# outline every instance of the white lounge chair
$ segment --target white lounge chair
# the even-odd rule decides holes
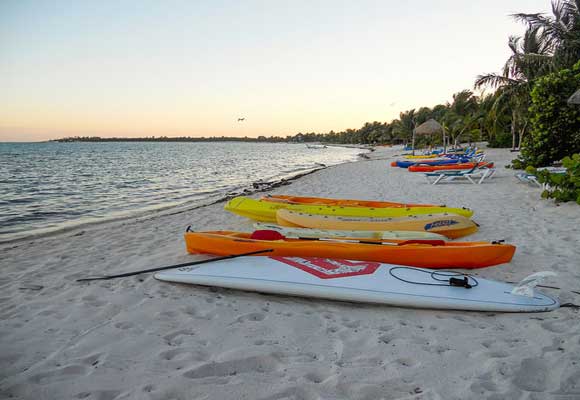
[[[536,186],[545,190],[551,188],[547,183],[543,183],[543,184],[539,182],[536,175],[528,173],[524,171],[515,173],[515,177],[522,182],[530,184]],[[553,174],[565,174],[568,170],[564,167],[542,167],[536,169],[539,171],[546,170]]]
[[[530,174],[526,172],[516,172],[514,176],[521,182],[533,185],[541,188],[542,184],[538,181],[536,176],[532,174]]]

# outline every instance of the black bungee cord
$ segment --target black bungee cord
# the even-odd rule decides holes
[[[389,270],[389,274],[396,279],[407,283],[419,285],[436,286],[461,287],[468,289],[479,286],[478,280],[474,277],[470,275],[449,271],[429,271],[417,268],[400,266],[402,267],[394,267]],[[437,282],[445,282],[443,283],[434,283],[410,281],[398,276],[392,272],[398,269],[402,269],[418,271],[430,275],[431,279]],[[444,280],[440,278],[444,276]],[[473,283],[469,283],[471,279]]]

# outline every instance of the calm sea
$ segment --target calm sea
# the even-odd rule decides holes
[[[213,143],[51,143],[0,143],[0,242],[29,235],[86,223],[140,214],[159,209],[208,203],[234,191],[252,187],[252,183],[258,181],[271,181],[289,177],[319,167],[317,163],[331,165],[354,160],[363,150],[337,147],[322,149],[309,149],[303,144],[280,144],[227,142]]]

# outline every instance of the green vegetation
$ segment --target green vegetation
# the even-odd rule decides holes
[[[566,100],[580,85],[575,77],[578,73],[570,71],[580,57],[580,0],[565,0],[552,2],[552,16],[540,14],[516,14],[512,17],[528,25],[525,34],[521,37],[509,37],[509,46],[512,54],[506,62],[501,75],[493,74],[481,75],[475,82],[476,87],[488,86],[494,88],[497,104],[502,103],[511,109],[511,120],[512,146],[522,148],[522,157],[514,162],[513,167],[522,168],[528,165],[540,166],[546,165],[578,150],[574,137],[578,135],[578,125],[573,122],[578,109],[566,104]]]
[[[547,189],[543,191],[542,198],[553,198],[557,202],[563,202],[574,201],[580,205],[580,154],[575,154],[571,157],[565,157],[562,161],[563,166],[567,169],[566,174],[552,173],[546,170],[538,170],[533,167],[528,167],[526,171],[537,176],[540,183],[547,184]]]
[[[580,106],[567,104],[567,100],[580,86],[580,62],[571,69],[566,69],[550,74],[538,79],[531,93],[531,106],[529,107],[531,131],[525,142],[519,162],[525,165],[539,166],[548,165],[555,161],[559,161],[567,155],[580,151]]]
[[[350,129],[340,132],[331,131],[326,134],[309,133],[305,134],[299,133],[291,138],[296,141],[314,141],[336,143],[402,144],[407,144],[411,142],[414,128],[432,118],[438,121],[445,129],[452,142],[479,140],[483,138],[493,137],[495,133],[500,130],[500,125],[491,123],[486,125],[485,110],[491,106],[489,100],[490,96],[476,97],[471,90],[464,90],[454,95],[451,103],[437,105],[433,108],[422,107],[417,110],[413,109],[400,113],[399,118],[389,122],[379,122],[365,123],[360,129]],[[423,136],[417,136],[416,147],[428,144],[442,144],[442,136],[433,137]]]

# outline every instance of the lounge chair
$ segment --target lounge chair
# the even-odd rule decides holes
[[[538,181],[536,176],[532,174],[530,174],[526,172],[516,172],[514,176],[521,182],[533,185],[541,188],[543,185]]]
[[[541,167],[536,169],[538,170],[536,171],[540,171],[544,170],[549,172],[552,174],[566,174],[567,172],[567,168],[565,167]]]
[[[549,185],[547,183],[543,183],[543,184],[539,182],[536,175],[524,171],[522,172],[518,172],[514,175],[519,181],[533,185],[543,189],[544,190],[549,189]],[[546,170],[553,174],[565,174],[567,171],[567,169],[563,167],[542,167],[536,169],[539,171]]]
[[[496,170],[495,168],[490,168],[485,165],[480,167],[476,163],[473,168],[469,170],[453,171],[447,170],[425,173],[427,179],[431,184],[430,178],[436,178],[432,183],[434,185],[441,182],[450,182],[459,179],[465,179],[473,184],[481,184],[485,179],[489,179],[495,174]]]

